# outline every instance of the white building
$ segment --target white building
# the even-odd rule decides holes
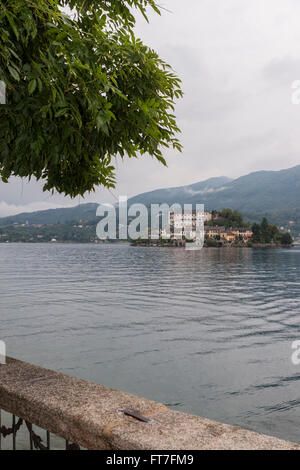
[[[199,211],[193,210],[195,211],[171,212],[169,214],[169,221],[171,234],[171,238],[176,237],[177,238],[184,237],[191,240],[196,240],[196,230],[203,224],[208,221],[212,220],[212,214],[208,212]]]

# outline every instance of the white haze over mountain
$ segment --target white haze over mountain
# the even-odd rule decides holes
[[[44,194],[40,183],[27,183],[13,178],[8,186],[0,182],[0,216],[23,211],[73,205],[83,202],[114,202],[118,194],[131,196],[158,188],[180,186],[222,175],[233,178],[259,170],[277,170],[294,166],[299,163],[300,147],[300,107],[291,104],[291,84],[300,78],[300,2],[296,0],[200,0],[162,0],[161,4],[166,8],[161,17],[151,14],[149,25],[139,17],[136,33],[172,65],[183,81],[184,99],[179,102],[176,111],[178,122],[182,130],[183,156],[171,151],[166,151],[168,169],[145,155],[139,160],[117,160],[118,187],[112,192],[100,189],[93,195],[87,195],[84,201],[80,199],[73,200],[56,195]]]
[[[184,191],[188,194],[195,195],[199,194],[200,195],[211,193],[215,193],[223,191],[229,189],[227,185],[226,187],[214,188],[212,188],[208,187],[202,190],[194,190],[190,188],[185,188]]]
[[[20,213],[29,213],[44,210],[53,209],[61,207],[67,207],[65,204],[60,206],[56,203],[38,202],[33,202],[26,205],[21,206],[23,205],[8,204],[4,201],[0,201],[0,218],[19,214]]]

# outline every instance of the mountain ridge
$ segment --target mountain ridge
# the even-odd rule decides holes
[[[165,202],[170,203],[192,204],[203,203],[207,210],[220,209],[227,207],[247,213],[253,213],[268,210],[292,208],[298,208],[300,204],[300,165],[287,169],[275,171],[269,171],[265,170],[253,172],[234,179],[224,180],[224,177],[219,178],[219,183],[211,187],[211,191],[206,191],[196,194],[183,194],[187,189],[196,185],[185,186],[178,188],[171,188],[172,191],[157,190],[150,193],[144,193],[135,197],[130,199],[129,202],[158,203],[160,199]],[[197,184],[203,186],[208,184],[209,180]]]
[[[225,207],[240,211],[249,221],[255,221],[264,216],[270,217],[270,222],[283,225],[293,220],[300,231],[300,164],[291,168],[274,171],[263,170],[250,173],[234,179],[229,178],[225,176],[215,177],[189,185],[159,189],[139,194],[129,199],[127,204],[140,203],[147,205],[154,203],[166,203],[170,205],[175,203],[186,204],[204,204],[206,210],[219,210]],[[77,222],[82,219],[86,221],[96,220],[96,211],[98,204],[94,203],[85,203],[74,207],[53,209],[29,213],[25,213],[0,219],[0,226],[11,225],[15,223],[46,224]]]

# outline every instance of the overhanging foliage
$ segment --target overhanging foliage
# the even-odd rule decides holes
[[[135,9],[139,10],[146,16],[148,7],[160,12],[154,0],[0,0],[0,79],[7,84],[7,105],[0,105],[0,176],[5,183],[12,175],[45,180],[44,189],[57,191],[73,197],[93,190],[97,186],[113,187],[115,182],[113,158],[118,155],[132,157],[147,153],[164,163],[163,148],[172,146],[180,151],[181,147],[176,135],[179,130],[173,112],[176,99],[181,96],[180,82],[170,67],[161,60],[156,53],[134,36]],[[62,7],[74,8],[72,19],[62,12]]]

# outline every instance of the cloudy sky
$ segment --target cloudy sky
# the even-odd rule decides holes
[[[138,160],[116,161],[118,184],[113,194],[100,188],[94,196],[87,195],[85,201],[109,202],[119,195],[132,195],[157,188],[191,184],[215,176],[236,177],[257,170],[277,170],[300,164],[300,107],[291,103],[291,85],[296,80],[300,80],[300,2],[296,0],[207,0],[161,0],[161,4],[165,9],[161,17],[153,14],[149,25],[139,18],[136,30],[138,35],[171,65],[183,81],[184,98],[177,106],[178,121],[182,131],[183,155],[167,150],[168,168],[164,168],[157,162],[146,156]],[[34,210],[60,206],[73,205],[84,200],[72,200],[43,193],[40,184],[13,179],[9,184],[0,183],[0,216],[27,210]]]

